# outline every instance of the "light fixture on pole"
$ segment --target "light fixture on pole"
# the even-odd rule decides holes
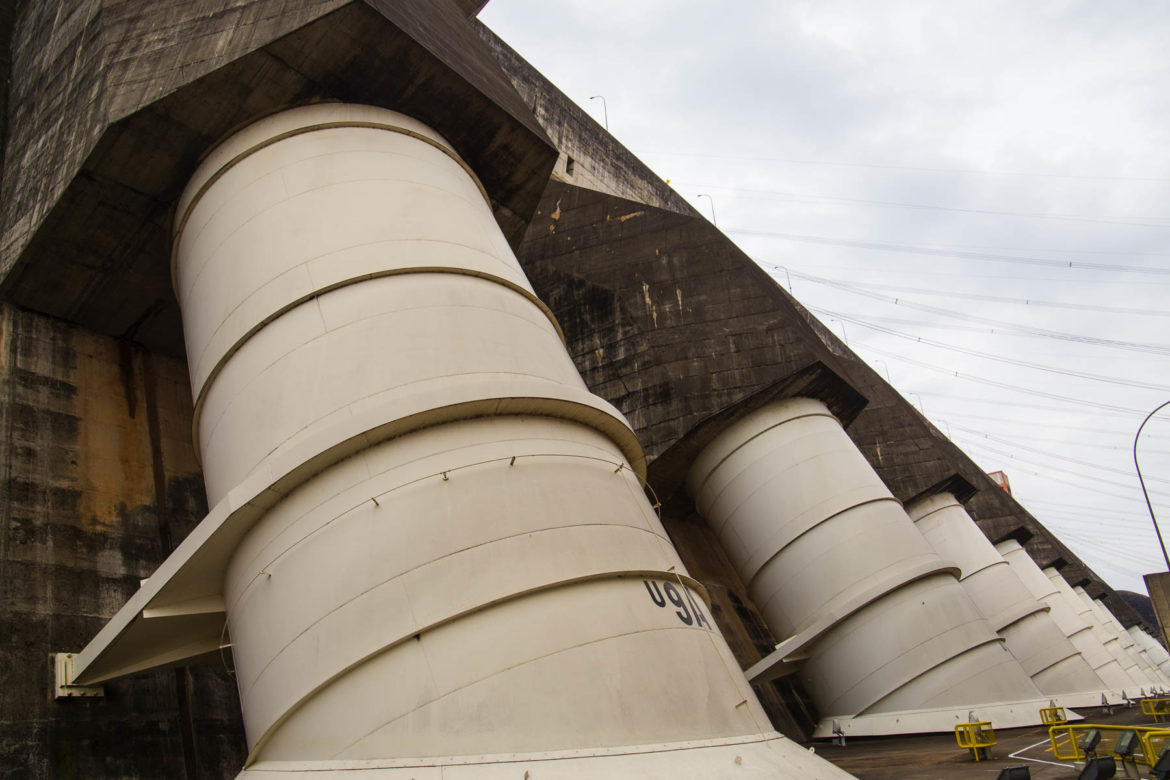
[[[777,264],[771,264],[776,268],[785,271],[789,292],[792,293],[792,284],[789,269],[785,266]]]
[[[834,318],[830,318],[830,322],[836,322],[841,325],[842,333],[843,340],[846,346],[848,346],[848,342],[846,330],[844,321]]]
[[[709,199],[711,207],[712,215],[712,221],[713,225],[717,226],[714,203],[712,196],[708,194],[699,194],[695,197],[705,197]]]
[[[589,100],[598,99],[602,100],[603,106],[603,113],[605,129],[606,129],[608,133],[608,118],[607,105],[605,97],[601,95],[597,95],[595,96],[591,96]]]

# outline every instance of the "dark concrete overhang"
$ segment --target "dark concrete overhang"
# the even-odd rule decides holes
[[[920,492],[905,502],[907,505],[926,498],[944,493],[950,493],[960,504],[964,504],[976,494],[977,488],[961,475],[955,473]]]
[[[179,314],[168,273],[174,204],[201,157],[215,143],[248,122],[292,106],[326,100],[365,103],[399,111],[423,121],[442,133],[480,178],[505,235],[516,246],[537,204],[556,159],[555,149],[472,28],[465,3],[442,0],[370,0],[348,4],[221,67],[107,126],[82,166],[39,226],[0,285],[0,296],[20,306],[59,317],[106,335],[133,338],[151,349],[180,357],[184,352]]]
[[[854,387],[822,362],[816,360],[800,370],[736,403],[711,415],[695,426],[654,460],[648,467],[648,480],[663,497],[670,496],[684,484],[687,471],[700,452],[732,423],[773,402],[788,398],[804,397],[821,401],[845,427],[863,410],[867,401]]]
[[[1014,540],[1023,547],[1026,547],[1028,542],[1034,537],[1034,533],[1024,526],[1020,526],[996,538],[990,540],[995,544],[1009,540]]]

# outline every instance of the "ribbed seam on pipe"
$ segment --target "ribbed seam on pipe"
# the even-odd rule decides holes
[[[199,423],[207,392],[229,360],[249,340],[267,326],[294,309],[330,292],[367,281],[401,275],[433,273],[442,273],[477,278],[497,284],[520,295],[538,308],[553,326],[562,344],[566,344],[564,334],[552,311],[533,293],[503,278],[482,272],[454,267],[436,267],[391,268],[384,271],[373,272],[332,283],[294,300],[277,309],[250,328],[227,349],[208,373],[197,393],[193,409],[192,440],[196,462],[201,466],[202,456],[199,443]]]
[[[1066,661],[1081,654],[1075,650],[1071,654],[1067,655],[1035,672],[1030,675],[1033,679],[1052,669],[1053,669]],[[1074,691],[1073,693],[1089,692],[1087,691]]]
[[[212,186],[231,169],[248,157],[283,140],[300,135],[323,130],[347,128],[377,129],[400,134],[419,140],[439,150],[456,162],[468,175],[481,193],[490,210],[492,206],[491,200],[477,175],[451,148],[417,132],[388,123],[358,120],[321,122],[292,129],[272,136],[240,152],[211,174],[192,197],[177,220],[174,230],[170,266],[172,284],[177,300],[179,296],[176,277],[177,253],[181,235],[195,206]]]
[[[914,681],[923,677],[951,661],[985,646],[995,644],[1002,644],[1004,640],[1000,637],[996,637],[972,645],[950,656],[931,667],[899,683],[882,694],[869,704],[859,710],[858,714],[848,717],[860,717],[869,713],[871,709],[880,705],[881,701]]]
[[[609,573],[565,580],[513,594],[451,616],[419,630],[415,633],[396,641],[352,662],[304,693],[295,703],[284,711],[279,718],[269,725],[256,741],[244,763],[245,769],[255,762],[260,752],[269,739],[292,714],[318,693],[334,682],[368,661],[421,634],[457,620],[468,615],[505,603],[519,597],[591,581],[644,577],[679,578],[692,590],[699,594],[705,591],[701,583],[686,575],[682,575],[677,572],[628,571],[617,573]],[[613,636],[594,641],[608,641]],[[659,628],[650,630],[672,630]]]
[[[996,631],[1000,632],[1018,623],[1026,618],[1036,614],[1049,612],[1051,608],[1047,604],[1043,604],[1037,601],[1034,606],[1028,605],[1022,608],[1004,610],[993,616],[988,616],[989,622]]]
[[[614,422],[614,427],[628,435],[616,436],[604,427],[567,414],[505,412],[501,416],[545,417],[564,420],[581,425],[596,431],[615,444],[641,481],[645,478],[644,457],[635,434],[610,413],[597,408],[569,400],[543,397],[522,397],[510,396],[506,398],[496,397],[481,397],[442,407],[431,407],[406,417],[392,419],[372,428],[363,428],[336,442],[325,449],[298,460],[289,468],[276,476],[267,484],[267,488],[283,496],[323,470],[353,453],[352,443],[364,438],[366,443],[358,449],[364,449],[385,441],[436,425],[493,414],[501,415],[495,408],[502,401],[520,401],[529,400],[553,402],[557,406],[584,411],[583,418],[602,416]],[[441,410],[448,410],[448,417],[427,423],[418,423],[414,419]],[[294,478],[294,472],[305,471],[299,478]]]
[[[706,474],[701,482],[695,486],[691,492],[692,496],[698,496],[707,482],[722,465],[740,449],[750,442],[774,429],[796,420],[813,417],[825,417],[832,420],[840,426],[840,421],[828,411],[802,413],[785,419],[760,431],[741,441],[714,464],[706,468]],[[892,500],[899,501],[895,497],[891,496]]]
[[[779,643],[778,648],[791,639],[801,638],[799,642],[791,648],[790,653],[796,653],[813,644],[821,637],[852,616],[877,601],[912,583],[938,575],[949,575],[957,578],[957,567],[945,561],[941,561],[937,564],[924,565],[920,563],[910,568],[895,572],[867,590],[862,592],[845,604],[834,607],[830,619],[824,616]]]
[[[764,568],[789,547],[804,536],[831,520],[855,509],[871,504],[888,501],[898,502],[891,495],[867,500],[857,503],[826,516],[786,541],[756,567],[745,584],[749,590],[753,587],[756,580]],[[956,579],[960,577],[961,569],[952,563],[943,562],[943,566],[939,570],[948,570],[954,572]],[[717,532],[721,530],[733,521],[727,520]],[[746,570],[751,564],[751,559],[743,563]]]

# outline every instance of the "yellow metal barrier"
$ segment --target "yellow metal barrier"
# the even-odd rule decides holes
[[[1066,761],[1083,761],[1086,753],[1080,748],[1080,742],[1087,732],[1096,729],[1100,735],[1100,741],[1093,751],[1096,755],[1113,755],[1118,742],[1126,732],[1135,732],[1137,741],[1135,747],[1130,755],[1133,761],[1152,767],[1158,757],[1170,742],[1170,729],[1144,726],[1122,726],[1080,723],[1072,724],[1066,723],[1051,726],[1049,730],[1050,741],[1053,754],[1056,759]]]
[[[1145,698],[1140,701],[1142,713],[1153,717],[1155,723],[1160,723],[1165,719],[1170,718],[1170,698]]]
[[[987,721],[956,723],[955,730],[955,735],[958,746],[969,750],[976,761],[985,760],[991,758],[989,749],[996,744],[996,738],[991,722]]]
[[[1161,729],[1139,730],[1139,737],[1141,741],[1143,753],[1146,758],[1145,762],[1147,766],[1152,766],[1156,763],[1158,758],[1170,743],[1170,730]]]
[[[1052,707],[1046,707],[1039,710],[1043,725],[1056,725],[1063,724],[1068,722],[1065,711],[1063,707],[1054,706]]]

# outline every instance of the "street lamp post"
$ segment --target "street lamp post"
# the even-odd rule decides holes
[[[834,318],[830,318],[830,322],[836,322],[841,325],[842,333],[843,340],[846,346],[848,346],[847,334],[844,321]]]
[[[601,95],[591,96],[589,100],[598,99],[602,100],[603,106],[603,113],[605,129],[606,129],[608,133],[608,118],[607,105],[605,97]]]
[[[695,197],[705,197],[709,199],[711,207],[712,215],[712,221],[713,225],[717,226],[714,203],[712,195],[706,194],[699,194]]]
[[[785,271],[789,292],[792,293],[792,284],[789,269],[785,266],[777,264],[773,264],[773,268],[774,267]],[[713,203],[712,208],[713,210]]]
[[[1141,432],[1147,422],[1159,411],[1170,404],[1170,401],[1166,401],[1149,413],[1138,429],[1134,439],[1133,452],[1134,462],[1141,487],[1162,552],[1167,565],[1167,570],[1170,571],[1170,556],[1167,552],[1155,515],[1140,469],[1137,453],[1137,447]]]

